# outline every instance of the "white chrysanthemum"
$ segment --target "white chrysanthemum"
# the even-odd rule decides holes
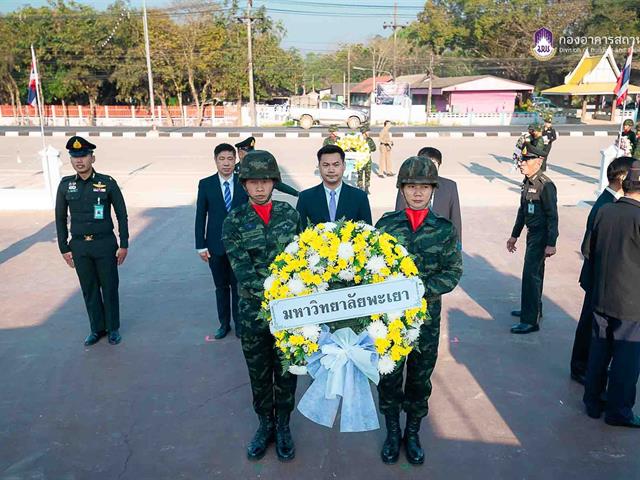
[[[334,231],[337,226],[337,224],[333,222],[328,222],[324,223],[324,230],[327,231]]]
[[[373,255],[368,261],[366,265],[366,269],[373,273],[379,274],[382,269],[386,267],[386,262],[384,257],[380,255]]]
[[[291,374],[298,375],[305,375],[309,372],[307,372],[307,367],[305,366],[304,366],[293,365],[289,366],[288,370]]]
[[[354,267],[349,267],[343,270],[342,270],[338,273],[338,277],[342,280],[347,281],[351,281],[353,280],[355,276],[355,272],[353,268]]]
[[[401,318],[404,314],[404,312],[402,311],[391,311],[386,314],[390,322]]]
[[[291,242],[293,243],[289,243],[285,249],[285,252],[291,255],[295,255],[299,250],[299,246],[297,242]]]
[[[312,269],[317,266],[321,259],[320,255],[317,252],[313,251],[307,258],[308,267]]]
[[[395,363],[388,354],[383,356],[379,359],[378,367],[379,373],[383,375],[391,373],[395,368]]]
[[[411,329],[407,329],[405,333],[405,337],[408,342],[408,343],[412,343],[416,341],[418,338],[420,334],[420,332],[419,328],[409,328]]]
[[[305,338],[314,342],[318,342],[317,341],[321,332],[320,326],[316,325],[308,325],[301,327],[301,333]]]
[[[402,256],[407,256],[408,254],[408,250],[407,252],[406,248],[401,245],[396,245],[397,248]]]
[[[422,324],[423,326],[424,320],[420,319],[415,319],[411,324],[411,325],[413,328],[417,328],[419,329]]]
[[[322,282],[321,284],[316,287],[316,292],[325,292],[329,290],[329,284],[326,282]]]
[[[270,290],[274,283],[276,279],[276,276],[274,275],[270,275],[264,280],[263,285],[265,291]]]
[[[362,225],[362,229],[368,231],[373,231],[376,229],[372,226],[367,224],[363,224],[365,225]]]
[[[304,282],[297,277],[293,277],[295,278],[292,278],[288,281],[287,286],[288,287],[290,292],[294,295],[300,295],[305,288],[305,286]]]
[[[339,244],[338,249],[338,256],[340,259],[349,260],[354,255],[354,251],[353,244],[350,242],[343,242]]]
[[[386,325],[381,321],[377,320],[370,323],[367,327],[367,331],[371,338],[375,340],[381,338],[385,338],[388,334],[388,329]]]

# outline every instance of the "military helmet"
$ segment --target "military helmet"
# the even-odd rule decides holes
[[[359,131],[362,133],[366,133],[370,131],[370,127],[368,123],[364,123],[360,126]]]
[[[432,160],[426,157],[418,156],[412,156],[405,160],[401,166],[398,173],[396,187],[399,188],[406,184],[428,184],[437,187],[438,185],[438,170]]]
[[[275,158],[270,152],[262,150],[252,150],[246,154],[240,164],[239,179],[242,181],[252,179],[272,179],[277,182],[281,182],[281,174]]]
[[[337,132],[338,130],[338,126],[334,124],[333,124],[329,126],[328,130],[330,133]]]
[[[631,119],[627,119],[623,121],[623,126],[628,126],[633,127],[633,120]]]
[[[551,123],[553,119],[553,115],[550,113],[545,113],[543,117],[543,121],[546,122]]]
[[[543,129],[543,125],[539,123],[532,123],[534,124],[530,124],[528,128],[530,130],[541,132]]]

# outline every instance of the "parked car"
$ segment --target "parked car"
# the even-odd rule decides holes
[[[532,104],[536,110],[544,110],[549,111],[554,113],[561,112],[564,108],[559,107],[547,98],[539,96],[532,96],[531,98]]]
[[[335,124],[340,125],[345,125],[354,130],[367,121],[368,114],[360,110],[348,108],[341,103],[329,100],[322,100],[317,108],[303,107],[290,107],[290,119],[296,121],[302,128],[307,129],[311,128],[314,124],[327,125]]]

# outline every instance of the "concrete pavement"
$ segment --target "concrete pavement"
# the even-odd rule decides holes
[[[210,271],[195,255],[192,236],[195,192],[198,178],[211,173],[213,142],[199,139],[99,139],[96,169],[113,175],[122,186],[129,205],[132,238],[129,258],[121,269],[122,344],[114,347],[103,341],[90,349],[82,346],[88,323],[75,273],[64,264],[57,250],[51,212],[0,212],[0,384],[5,386],[0,402],[0,479],[169,479],[248,478],[371,479],[474,479],[568,479],[633,478],[640,469],[635,431],[609,427],[584,415],[581,403],[582,388],[569,379],[568,362],[583,293],[577,285],[580,263],[579,246],[588,210],[576,203],[593,197],[599,154],[610,138],[564,138],[559,140],[550,157],[550,173],[561,194],[559,254],[548,261],[545,283],[545,316],[541,332],[521,337],[509,335],[510,309],[517,307],[524,244],[515,255],[506,254],[505,245],[515,214],[519,176],[509,173],[511,139],[438,139],[429,143],[444,151],[443,174],[458,181],[463,207],[465,272],[460,287],[445,297],[439,360],[435,372],[431,411],[422,429],[422,441],[428,455],[424,467],[410,467],[403,455],[397,466],[384,466],[377,457],[385,431],[346,435],[318,426],[294,412],[291,425],[297,444],[297,458],[289,464],[278,463],[272,448],[261,462],[251,463],[244,458],[244,447],[256,427],[245,365],[238,340],[232,335],[220,341],[210,341],[217,324]],[[272,150],[282,162],[287,181],[300,189],[315,184],[315,153],[320,143],[311,139],[263,139],[258,146]],[[38,165],[33,158],[40,146],[37,138],[4,139],[0,159],[0,188],[16,188],[38,184]],[[376,219],[393,203],[395,180],[373,178],[372,202]],[[394,167],[425,143],[419,139],[401,139],[394,150]],[[298,383],[298,398],[309,383],[304,377]],[[55,146],[60,149],[65,139],[51,139]]]

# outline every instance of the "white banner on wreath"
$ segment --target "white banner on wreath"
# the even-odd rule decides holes
[[[322,324],[396,311],[400,311],[420,307],[424,291],[424,286],[420,279],[416,277],[397,279],[377,283],[344,288],[303,296],[274,300],[269,303],[272,319],[271,327],[274,331],[293,328],[313,324]]]

